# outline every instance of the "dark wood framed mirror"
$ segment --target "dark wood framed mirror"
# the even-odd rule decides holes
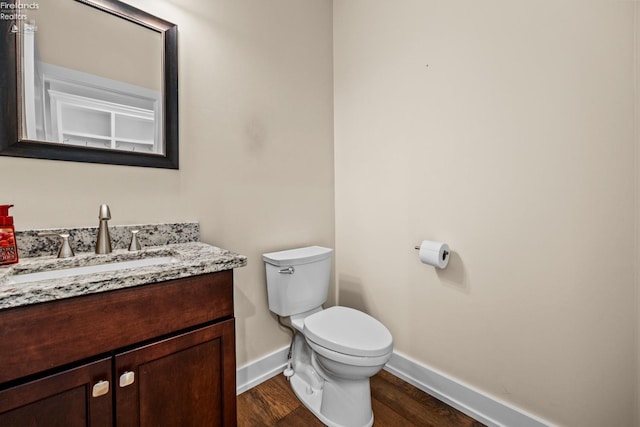
[[[34,9],[11,7],[21,2],[5,2],[4,19],[0,20],[0,144],[0,155],[7,156],[174,169],[178,169],[178,81],[177,26],[117,0],[43,0],[31,4]],[[131,34],[139,34],[141,39],[149,39],[158,46],[135,48],[137,41]],[[56,32],[62,32],[64,37],[59,38]],[[66,14],[68,21],[61,21]],[[50,57],[53,51],[58,57]]]

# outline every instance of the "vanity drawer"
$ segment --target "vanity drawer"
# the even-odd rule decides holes
[[[16,379],[91,357],[209,322],[233,316],[233,269],[219,272],[135,287],[4,310],[0,310],[0,383]]]

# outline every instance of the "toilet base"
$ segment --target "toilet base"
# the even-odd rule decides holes
[[[347,426],[336,423],[324,416],[321,411],[323,389],[315,390],[311,393],[308,393],[309,389],[308,385],[301,377],[294,374],[290,379],[292,389],[297,397],[304,405],[308,409],[322,422],[329,427],[372,427],[374,419],[373,412],[371,415],[371,419],[365,424],[361,426]]]
[[[318,371],[322,369],[316,362],[312,351],[301,334],[297,333],[294,339],[292,362],[294,373],[290,378],[290,383],[295,394],[302,403],[321,421],[329,427],[372,427],[374,418],[371,407],[369,379],[361,381],[345,381],[338,378],[328,380],[325,372],[322,376]],[[347,402],[349,407],[342,407]],[[353,410],[357,407],[361,410]]]

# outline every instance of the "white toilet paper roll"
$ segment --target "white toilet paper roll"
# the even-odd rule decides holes
[[[419,250],[419,257],[422,263],[434,266],[443,270],[447,265],[450,257],[450,253],[448,244],[444,243],[425,240],[421,244]]]

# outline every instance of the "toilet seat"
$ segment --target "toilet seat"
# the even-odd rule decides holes
[[[312,341],[305,337],[305,339],[310,348],[320,355],[335,362],[362,368],[366,367],[381,366],[387,363],[391,355],[391,351],[383,355],[370,357],[349,355],[328,349]]]
[[[374,318],[360,311],[346,307],[334,306],[310,315],[304,319],[303,333],[309,343],[313,347],[318,347],[317,351],[322,352],[325,348],[328,357],[341,357],[338,355],[332,356],[328,354],[338,353],[347,356],[353,356],[353,362],[363,359],[384,357],[389,355],[393,348],[393,342],[391,334],[384,325]]]

